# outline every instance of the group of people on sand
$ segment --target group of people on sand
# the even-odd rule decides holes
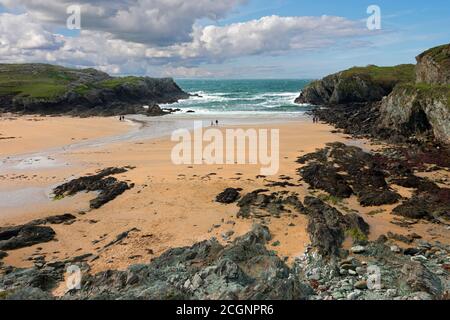
[[[211,122],[211,127],[215,126],[219,126],[219,121],[217,120],[214,121],[216,122],[212,121]]]
[[[123,115],[119,116],[119,121],[125,121],[125,116],[121,116]]]
[[[319,117],[315,116],[313,116],[313,123],[319,123]]]

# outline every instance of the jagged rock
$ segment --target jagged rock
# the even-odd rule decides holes
[[[416,191],[411,198],[405,201],[400,205],[393,209],[393,214],[415,219],[424,219],[434,221],[440,218],[450,220],[450,188],[441,188],[437,187],[426,191]]]
[[[416,83],[441,84],[450,84],[450,43],[427,50],[416,57],[417,62],[416,69]]]
[[[341,198],[346,198],[350,197],[353,192],[352,188],[348,184],[342,175],[338,174],[337,170],[333,166],[329,165],[325,165],[316,163],[313,163],[300,169],[300,173],[303,179],[313,188],[317,189],[321,189],[325,191],[334,196]]]
[[[441,296],[443,292],[442,284],[439,278],[436,276],[421,263],[419,262],[411,262],[404,265],[401,272],[405,275],[405,281],[413,290],[426,292],[437,298]]]
[[[97,197],[90,201],[90,208],[96,209],[100,207],[120,195],[131,187],[128,183],[120,181],[113,177],[108,177],[111,175],[127,172],[127,168],[107,168],[94,175],[87,176],[74,179],[55,188],[53,191],[55,198],[73,195],[81,191],[100,191]]]
[[[228,188],[226,189],[216,197],[216,202],[227,204],[233,203],[234,202],[238,200],[240,196],[240,193],[238,192],[242,191],[242,189]]]
[[[359,147],[349,146],[337,142],[327,144],[327,147],[314,153],[306,155],[298,159],[298,163],[308,163],[298,170],[303,179],[314,188],[323,190],[327,192],[331,195],[340,198],[347,198],[354,194],[356,194],[361,205],[366,206],[376,206],[384,204],[392,204],[397,202],[400,197],[397,193],[391,190],[385,180],[385,174],[381,169],[379,164],[372,155],[363,151]]]
[[[0,260],[6,257],[7,256],[9,255],[5,252],[3,251],[0,251]]]
[[[390,93],[397,83],[414,79],[414,65],[401,65],[393,67],[379,67],[374,65],[365,67],[356,67],[334,74],[328,76],[319,81],[315,81],[302,90],[301,95],[294,101],[297,103],[304,103],[317,105],[330,104],[341,104],[359,102],[379,101]],[[386,74],[385,78],[379,75],[384,73]]]
[[[318,249],[319,253],[324,256],[339,256],[341,253],[341,247],[346,237],[346,233],[349,231],[363,237],[367,235],[369,226],[365,223],[363,219],[355,214],[349,219],[336,209],[328,205],[321,200],[313,197],[305,197],[305,205],[308,212],[308,221],[307,232],[309,233],[312,246]]]
[[[47,242],[53,240],[55,236],[55,231],[51,228],[46,226],[24,225],[19,225],[21,226],[7,227],[0,228],[0,250],[11,250],[25,247],[30,246],[35,244]]]
[[[246,218],[262,218],[270,216],[279,217],[284,213],[289,213],[290,211],[286,206],[292,206],[299,213],[303,213],[304,209],[303,205],[299,199],[297,194],[291,194],[284,192],[275,192],[268,195],[264,193],[269,190],[263,189],[259,189],[245,195],[239,200],[237,204],[240,208],[237,217]]]
[[[428,85],[431,87],[425,87],[419,84],[404,84],[396,87],[390,95],[384,99],[379,110],[381,115],[379,124],[380,128],[387,128],[395,132],[400,135],[409,136],[425,137],[426,141],[430,136],[442,143],[448,144],[450,140],[450,113],[448,95],[450,91],[449,86]]]
[[[140,265],[130,266],[127,271],[109,271],[84,277],[81,290],[70,293],[64,298],[103,299],[218,299],[305,299],[312,293],[311,288],[301,282],[297,276],[275,255],[266,249],[265,245],[270,238],[270,234],[267,228],[256,224],[250,233],[236,239],[232,244],[224,247],[214,239],[197,243],[191,247],[170,249],[147,265]]]

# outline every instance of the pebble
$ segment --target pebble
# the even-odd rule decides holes
[[[356,290],[347,295],[347,299],[350,300],[355,300],[359,297],[361,296],[362,292],[358,290]]]
[[[350,251],[353,253],[358,254],[362,253],[366,251],[366,247],[362,246],[355,246],[353,247],[352,247]]]
[[[396,245],[394,245],[390,247],[390,250],[395,253],[400,253],[401,251],[401,249]]]
[[[355,276],[356,274],[357,276],[357,272],[351,269],[348,270],[349,275]]]
[[[344,297],[344,296],[341,292],[337,291],[339,292],[333,292],[332,295],[333,299],[337,300],[345,298]]]
[[[426,261],[428,260],[425,256],[421,255],[417,255],[412,257],[411,256],[411,261]]]
[[[389,289],[386,291],[386,295],[391,298],[393,298],[397,296],[397,290],[395,289]]]
[[[199,274],[195,274],[192,280],[192,289],[196,290],[197,289],[203,284],[203,280],[200,276]]]
[[[355,288],[357,289],[364,290],[362,289],[367,289],[367,281],[363,280],[359,281],[357,281],[354,285]]]
[[[340,269],[340,275],[344,275],[344,276],[348,274],[348,270],[344,269]]]

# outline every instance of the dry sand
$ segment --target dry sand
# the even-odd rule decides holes
[[[33,254],[45,255],[47,261],[63,259],[88,253],[99,255],[98,259],[91,263],[92,272],[114,268],[124,269],[130,264],[147,262],[171,247],[189,246],[196,242],[214,237],[223,243],[222,234],[228,231],[234,231],[232,239],[247,232],[254,222],[235,218],[238,210],[236,204],[224,205],[214,202],[216,195],[228,187],[243,187],[243,193],[264,187],[268,180],[280,181],[279,176],[284,175],[293,178],[292,182],[297,183],[299,178],[295,171],[301,166],[294,161],[298,156],[314,151],[329,142],[339,141],[355,144],[367,149],[372,147],[369,142],[362,140],[354,141],[341,134],[332,133],[333,128],[324,124],[297,121],[283,124],[257,125],[257,128],[280,128],[280,170],[276,177],[258,178],[260,166],[251,165],[173,165],[170,158],[171,150],[175,143],[166,138],[118,143],[94,149],[78,149],[61,155],[69,166],[41,169],[28,172],[12,171],[0,177],[0,190],[12,190],[32,186],[44,190],[73,176],[85,175],[110,166],[133,166],[136,168],[116,177],[135,183],[135,187],[99,209],[90,211],[88,202],[95,194],[84,194],[58,201],[39,201],[34,205],[9,210],[7,214],[0,214],[0,225],[12,225],[26,222],[36,218],[69,212],[77,214],[77,221],[71,225],[55,225],[58,240],[22,249],[10,251],[4,262],[18,266],[29,266],[33,264],[27,259]],[[407,230],[392,224],[391,206],[382,207],[385,211],[373,214],[378,208],[361,208],[352,197],[336,207],[358,210],[371,226],[371,240],[388,231],[403,234],[414,232],[418,233],[428,240],[437,239],[450,243],[449,231],[442,226],[420,223]],[[280,245],[276,247],[268,246],[280,255],[290,260],[302,254],[309,240],[306,230],[307,218],[302,215],[286,215],[279,219],[272,218],[269,227],[273,235],[273,242],[279,241]],[[119,132],[125,128],[124,124],[108,119],[64,119],[70,136],[77,139]],[[65,142],[58,135],[59,126],[54,125],[55,119],[43,119],[39,125],[27,126],[27,136],[45,128],[47,140],[45,147]],[[138,229],[121,243],[102,250],[103,246],[114,239],[118,234],[134,228]],[[3,140],[3,155],[17,153],[20,149],[13,140]],[[305,184],[295,187],[272,189],[297,192],[302,198],[311,192]],[[26,150],[43,148],[43,142],[29,138]],[[10,122],[0,122],[0,132],[9,135]],[[16,127],[13,135],[20,135],[20,130]],[[103,132],[100,125],[94,125],[97,121],[105,127]],[[20,119],[18,124],[29,120]]]

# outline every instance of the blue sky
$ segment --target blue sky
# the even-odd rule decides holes
[[[78,67],[96,67],[113,74],[131,74],[157,76],[173,76],[177,78],[317,78],[356,65],[391,65],[403,63],[414,63],[414,57],[428,48],[450,42],[450,7],[445,0],[417,1],[313,0],[198,0],[194,1],[178,0],[117,0],[78,1],[82,9],[81,30],[68,30],[65,24],[67,17],[66,8],[73,3],[69,0],[49,0],[37,5],[29,0],[0,0],[0,62],[46,62]],[[378,5],[381,10],[381,30],[369,31],[365,26],[368,17],[367,10],[368,5]]]

